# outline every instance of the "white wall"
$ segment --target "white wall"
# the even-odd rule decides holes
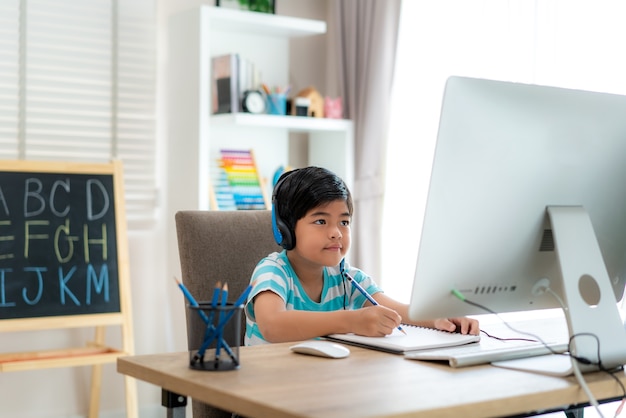
[[[156,226],[149,230],[129,233],[133,318],[136,354],[144,354],[186,350],[186,340],[184,314],[184,302],[171,277],[165,277],[168,245],[177,245],[166,240],[166,228],[173,219],[165,219],[163,214],[168,192],[161,187],[161,215]],[[0,416],[21,418],[86,417],[89,400],[90,367],[6,373],[0,374]],[[166,81],[167,77],[167,21],[169,16],[177,11],[205,3],[197,0],[156,0],[159,6],[158,36],[159,42],[158,77],[158,130],[157,146],[159,161],[160,185],[166,185],[165,158],[167,119]],[[291,81],[295,88],[313,85],[324,92],[327,83],[326,36],[294,41],[291,47]],[[91,330],[76,329],[55,331],[10,333],[0,335],[2,352],[21,351],[26,347],[34,349],[61,348],[81,345],[93,335]],[[102,384],[101,417],[121,417],[125,414],[123,377],[116,372],[114,365],[105,365]],[[277,1],[277,14],[326,20],[328,2],[316,0]],[[165,412],[160,406],[161,388],[138,381],[139,417],[163,417]],[[116,347],[120,341],[119,329],[111,328],[107,335],[107,343]]]
[[[485,0],[477,1],[447,0],[435,2],[404,2],[402,6],[394,98],[391,103],[390,140],[387,151],[385,213],[390,214],[383,219],[383,286],[387,294],[405,302],[409,301],[417,257],[421,224],[425,207],[432,160],[436,141],[443,88],[449,75],[484,78],[614,93],[626,95],[626,59],[621,50],[626,31],[621,18],[624,14],[624,3],[617,1],[544,1],[538,2]],[[403,224],[404,241],[398,241],[396,209],[400,206],[412,207],[412,214]],[[411,178],[411,194],[403,182]]]

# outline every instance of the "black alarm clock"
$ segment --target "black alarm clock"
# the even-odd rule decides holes
[[[266,104],[265,95],[259,90],[248,90],[243,93],[242,106],[242,110],[245,112],[255,114],[261,114],[266,113]]]

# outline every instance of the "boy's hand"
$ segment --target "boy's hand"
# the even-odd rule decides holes
[[[478,335],[480,332],[479,323],[477,320],[464,317],[457,318],[439,318],[434,321],[434,328],[450,332],[457,332],[463,334],[467,334]]]
[[[394,328],[398,327],[401,322],[401,317],[396,311],[380,305],[370,306],[353,311],[355,316],[352,326],[352,332],[359,335],[368,336],[380,337],[391,334]]]

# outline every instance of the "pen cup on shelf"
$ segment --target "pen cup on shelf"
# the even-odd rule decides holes
[[[196,370],[215,371],[222,371],[238,369],[240,365],[239,350],[241,339],[241,318],[243,306],[230,303],[222,305],[216,305],[206,302],[201,302],[196,306],[186,305],[189,310],[188,320],[190,324],[188,336],[189,360],[189,367]]]
[[[267,104],[268,114],[279,115],[286,115],[287,99],[285,94],[277,93],[272,93],[267,96]]]

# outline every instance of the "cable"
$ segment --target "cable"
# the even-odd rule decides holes
[[[570,356],[576,360],[571,362],[574,374],[579,384],[587,396],[591,405],[593,406],[600,418],[604,418],[604,416],[600,410],[598,401],[592,393],[587,384],[580,370],[579,362],[586,364],[593,364],[590,360],[578,357],[572,355],[571,346],[574,339],[577,335],[572,335],[569,340],[568,347],[570,354]],[[557,300],[563,310],[566,311],[567,307],[562,300],[549,286],[545,290]],[[600,359],[599,340],[597,342],[598,348],[598,359]],[[596,340],[597,340],[597,336],[595,336]]]
[[[602,366],[600,352],[600,342],[597,336],[589,333],[582,334],[575,334],[570,337],[568,347],[571,357],[576,360],[571,362],[574,374],[579,384],[587,396],[591,405],[592,405],[600,417],[603,418],[604,416],[599,408],[599,403],[589,388],[580,370],[579,363],[597,365],[600,370],[608,371]],[[594,337],[597,343],[597,353],[598,363],[596,364],[589,360],[578,356],[571,355],[571,345],[575,338],[583,335],[588,335]],[[558,294],[553,291],[550,287],[546,287],[546,291],[556,299],[564,311],[567,311],[567,307]],[[609,375],[615,378],[610,372]],[[624,388],[620,382],[623,390]]]
[[[535,342],[539,342],[539,341],[535,339],[525,338],[504,338],[489,334],[489,333],[483,330],[479,330],[488,337],[499,341],[522,341]]]
[[[571,362],[575,377],[580,385],[587,396],[591,405],[593,406],[600,418],[605,418],[599,408],[599,403],[591,392],[583,377],[579,367],[578,360]]]
[[[453,289],[451,292],[453,295],[462,301],[478,308],[496,316],[503,324],[513,332],[525,335],[532,337],[532,341],[539,342],[553,354],[558,355],[563,355],[563,353],[556,352],[553,348],[540,337],[537,335],[532,333],[519,330],[513,327],[496,312],[487,307],[467,299],[459,290]],[[506,340],[501,338],[492,336],[489,334],[481,330],[486,335],[489,337],[504,340]],[[518,340],[518,338],[513,338],[509,340]],[[526,340],[520,338],[520,340]]]
[[[600,353],[600,342],[596,334],[588,333],[579,333],[572,335],[569,339],[568,346],[569,356],[575,360],[571,362],[574,374],[579,384],[588,397],[590,403],[594,408],[600,417],[605,418],[600,410],[598,402],[591,392],[580,370],[579,363],[596,366],[600,370],[605,372],[617,382],[623,393],[621,402],[616,411],[614,416],[617,417],[621,412],[626,402],[626,389],[620,380],[613,373],[624,368],[620,367],[616,370],[610,371],[602,365]],[[571,354],[571,346],[575,338],[586,335],[595,338],[597,345],[597,354],[598,362],[596,363],[588,359]],[[555,354],[566,355],[565,353],[557,353],[544,341],[537,335],[515,329],[496,312],[478,303],[469,300],[458,290],[452,288],[451,293],[463,302],[479,308],[494,315],[505,325],[512,331],[533,337],[548,349],[551,353]],[[544,289],[553,296],[558,302],[564,312],[567,312],[567,307],[561,298],[549,286]],[[487,336],[501,340],[510,340],[501,338],[495,337],[481,330]],[[513,340],[519,340],[513,337]]]

